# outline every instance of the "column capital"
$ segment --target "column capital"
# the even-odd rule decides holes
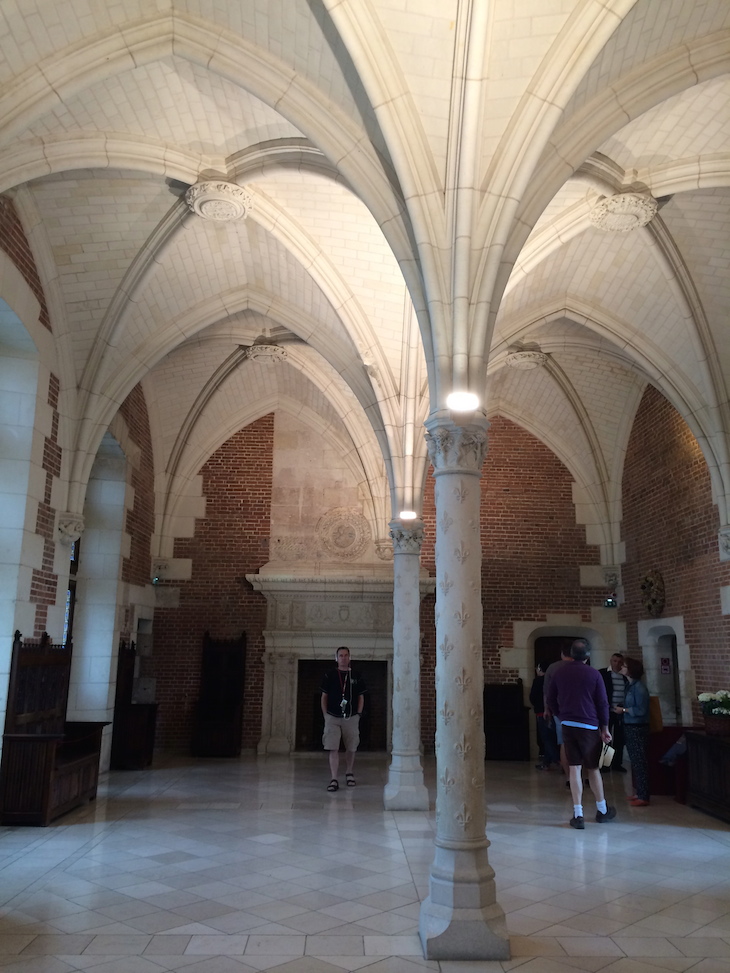
[[[474,413],[462,424],[456,422],[452,419],[437,415],[426,421],[426,440],[429,456],[434,468],[434,477],[446,473],[461,473],[479,476],[486,455],[489,423],[485,416]]]
[[[390,536],[393,542],[393,548],[394,554],[402,554],[419,555],[421,550],[424,534],[424,530],[423,523],[419,521],[411,522],[409,526],[405,526],[401,521],[391,521],[389,525],[390,529]]]

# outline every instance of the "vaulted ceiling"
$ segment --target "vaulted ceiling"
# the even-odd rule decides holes
[[[117,2],[0,0],[0,190],[13,196],[39,266],[50,310],[66,420],[62,434],[74,468],[71,480],[83,486],[103,433],[134,384],[142,383],[150,413],[158,478],[170,497],[231,432],[275,407],[294,412],[353,454],[372,486],[378,529],[402,504],[417,504],[426,462],[421,423],[457,387],[477,392],[488,414],[506,415],[548,443],[572,472],[606,564],[620,559],[620,483],[627,436],[646,382],[654,383],[684,416],[705,451],[723,524],[729,522],[730,328],[730,6],[723,0],[453,0],[260,0]],[[245,218],[228,221],[195,214],[185,200],[189,186],[224,184],[231,202],[238,187],[251,207]],[[283,347],[287,358],[274,364],[245,350],[257,340]],[[375,484],[388,478],[392,496]]]

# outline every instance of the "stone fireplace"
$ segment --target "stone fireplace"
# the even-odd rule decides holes
[[[393,570],[392,563],[370,566],[356,574],[341,575],[317,573],[315,568],[294,568],[291,563],[266,565],[259,574],[246,576],[255,589],[261,592],[267,600],[267,622],[264,634],[265,641],[262,734],[257,748],[260,754],[288,754],[295,749],[297,713],[297,685],[300,660],[333,661],[337,646],[346,645],[351,649],[354,666],[363,661],[379,661],[387,663],[388,728],[387,739],[391,740],[393,628]]]

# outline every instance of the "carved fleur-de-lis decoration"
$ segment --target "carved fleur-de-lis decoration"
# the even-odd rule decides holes
[[[480,529],[480,525],[479,520],[471,517],[468,523],[470,529],[474,532],[478,532]]]
[[[395,688],[394,686],[396,692],[400,692],[402,687],[401,686],[400,678],[396,678],[395,684]]]
[[[475,642],[470,642],[469,649],[472,655],[477,656],[480,654],[480,646]]]
[[[439,587],[445,596],[453,586],[453,581],[449,577],[445,571],[443,578],[439,583]]]
[[[467,559],[469,555],[469,551],[464,545],[462,541],[458,548],[454,548],[454,556],[462,563]]]
[[[465,604],[462,602],[460,609],[454,612],[453,616],[455,620],[459,623],[460,627],[464,627],[470,617],[470,615],[466,608]]]
[[[455,647],[455,644],[451,642],[447,636],[446,636],[440,646],[440,649],[445,659],[449,656]]]
[[[454,818],[464,831],[472,820],[472,815],[468,810],[466,805],[463,802],[459,810],[454,816]]]
[[[483,714],[478,711],[475,707],[472,707],[469,712],[469,715],[473,724],[476,726],[481,728],[483,721]]]
[[[455,677],[454,681],[456,685],[460,690],[462,694],[466,692],[472,681],[471,675],[470,677],[463,667],[460,674]]]
[[[455,714],[453,710],[449,708],[448,703],[445,701],[443,706],[439,713],[443,721],[444,725],[448,725]]]
[[[465,761],[472,748],[471,744],[468,743],[464,734],[462,734],[460,738],[454,743],[453,748],[456,754],[460,757],[462,761]]]
[[[454,522],[453,518],[450,517],[446,511],[444,511],[440,523],[441,528],[443,533],[447,533],[450,527]]]
[[[465,486],[462,480],[460,480],[459,485],[454,487],[452,492],[455,498],[458,503],[463,504],[469,495],[469,491]]]
[[[445,767],[443,772],[440,777],[439,780],[444,789],[448,791],[455,783],[455,779],[450,775],[448,767]]]

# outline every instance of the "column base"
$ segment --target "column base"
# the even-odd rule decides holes
[[[437,843],[430,878],[430,894],[420,907],[419,932],[426,959],[438,960],[501,960],[510,958],[510,949],[504,913],[496,900],[494,874],[489,863],[486,842],[474,848],[445,847]]]
[[[384,806],[386,810],[428,810],[430,806],[428,791],[423,782],[423,770],[421,760],[420,751],[393,753],[389,770],[388,781],[384,789]]]
[[[428,789],[422,784],[408,784],[395,782],[389,783],[384,788],[383,802],[385,810],[402,811],[428,811],[430,806]]]
[[[262,737],[257,746],[257,754],[262,755],[273,754],[286,755],[290,754],[292,749],[289,741],[284,737],[276,737],[272,736],[265,739]]]
[[[422,904],[419,925],[419,933],[426,960],[505,960],[510,958],[510,946],[503,912],[498,905],[480,910],[457,909],[434,905],[428,897]]]

